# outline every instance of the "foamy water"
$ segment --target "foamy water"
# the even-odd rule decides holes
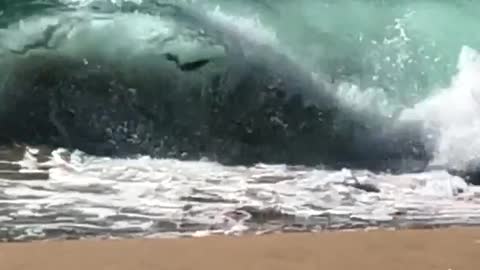
[[[412,108],[405,110],[402,115],[403,119],[415,120],[424,122],[427,133],[430,128],[439,129],[439,136],[436,148],[436,158],[433,162],[434,164],[447,165],[463,169],[472,162],[478,162],[480,155],[480,139],[478,135],[480,131],[480,54],[472,48],[464,46],[460,53],[457,67],[458,73],[452,77],[451,84],[449,87],[437,90],[436,94],[417,104]]]
[[[122,236],[137,235],[155,237],[163,237],[187,235],[232,234],[273,231],[339,229],[375,227],[388,227],[399,228],[415,226],[473,224],[480,224],[480,187],[469,186],[461,178],[450,175],[443,171],[399,175],[375,174],[365,171],[329,171],[311,168],[259,164],[252,167],[228,167],[207,161],[183,162],[175,160],[146,158],[128,159],[95,158],[78,152],[70,153],[60,149],[52,152],[52,159],[46,163],[36,163],[32,158],[21,161],[25,172],[48,166],[49,180],[0,180],[1,227],[0,234],[2,239],[19,240],[54,237]]]

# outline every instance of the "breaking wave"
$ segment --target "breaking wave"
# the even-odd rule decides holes
[[[0,140],[7,154],[1,149],[0,176],[0,203],[1,239],[24,239],[72,235],[193,233],[197,231],[240,231],[263,229],[262,218],[270,227],[278,223],[316,228],[334,228],[431,224],[478,224],[478,190],[465,182],[478,183],[480,141],[476,135],[480,130],[480,39],[476,34],[478,19],[470,12],[480,5],[469,1],[453,1],[448,3],[397,1],[276,1],[140,1],[59,0],[55,1],[3,1],[0,7]],[[20,172],[18,178],[33,177],[33,181],[26,183],[10,181],[12,167]],[[32,148],[40,145],[48,149],[44,157],[30,159]],[[17,144],[27,145],[26,157],[16,158]],[[442,18],[442,25],[434,23],[438,17]]]

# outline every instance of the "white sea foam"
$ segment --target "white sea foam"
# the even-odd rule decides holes
[[[87,230],[101,230],[115,232],[134,232],[146,234],[157,234],[163,230],[170,233],[187,224],[197,224],[197,229],[193,228],[191,233],[213,229],[217,232],[236,233],[249,229],[249,225],[244,223],[253,216],[241,209],[251,208],[260,211],[270,209],[292,217],[284,223],[329,225],[335,226],[335,221],[314,221],[319,217],[342,218],[344,224],[389,222],[393,225],[410,220],[421,220],[425,222],[451,223],[458,222],[471,223],[480,221],[480,191],[477,187],[469,186],[461,179],[440,171],[395,176],[385,174],[377,175],[363,171],[328,171],[304,168],[294,168],[283,165],[258,165],[251,167],[229,167],[210,162],[188,162],[166,159],[153,159],[145,157],[134,159],[117,159],[92,157],[77,151],[70,154],[61,149],[54,152],[48,181],[21,182],[0,180],[3,196],[0,202],[9,210],[0,217],[15,228],[30,228],[42,231],[48,228],[64,229],[73,226]],[[379,192],[366,192],[360,184],[374,186]],[[167,221],[175,225],[161,225]],[[38,217],[37,221],[32,222],[32,217]]]
[[[474,49],[464,46],[460,53],[457,66],[458,72],[452,79],[450,86],[439,90],[430,97],[411,108],[403,112],[402,119],[409,120],[418,120],[424,122],[426,133],[433,130],[439,133],[431,136],[439,136],[436,148],[436,158],[433,164],[442,165],[447,165],[461,169],[465,168],[469,163],[479,159],[480,155],[480,138],[478,135],[480,131],[480,54]]]

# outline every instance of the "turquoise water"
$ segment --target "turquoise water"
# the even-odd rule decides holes
[[[475,12],[480,9],[480,3],[475,1],[337,1],[300,0],[302,1],[250,1],[253,5],[246,5],[241,1],[209,1],[213,4],[221,3],[221,7],[232,12],[243,12],[244,16],[258,15],[265,24],[272,26],[282,43],[289,46],[315,69],[360,85],[361,88],[376,87],[383,89],[393,105],[411,105],[429,95],[440,86],[445,86],[456,71],[457,59],[462,46],[469,46],[473,48],[480,48],[480,37],[477,32],[480,19]]]
[[[480,7],[480,3],[475,1],[353,1],[300,0],[296,1],[274,0],[276,1],[258,0],[241,1],[210,0],[206,1],[194,1],[196,5],[208,6],[210,10],[218,6],[224,12],[244,18],[257,18],[265,28],[271,29],[279,40],[285,50],[290,50],[314,71],[328,74],[334,80],[345,80],[359,85],[361,89],[370,88],[380,88],[387,96],[391,106],[411,105],[426,97],[440,86],[445,86],[455,72],[457,59],[462,46],[480,48],[480,37],[477,33],[480,20],[476,12]],[[3,11],[0,22],[5,23],[20,19],[24,15],[30,15],[42,8],[64,8],[70,4],[76,5],[91,3],[110,11],[116,8],[107,1],[75,1],[71,0],[55,1],[5,1],[0,7]],[[122,6],[122,1],[113,1],[118,6]],[[127,1],[123,1],[123,6],[132,4]],[[149,1],[143,1],[144,6]]]

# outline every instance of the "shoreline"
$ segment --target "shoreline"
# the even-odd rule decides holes
[[[118,270],[197,269],[202,270],[229,269],[233,270],[248,269],[296,269],[300,270],[315,269],[348,269],[393,270],[397,269],[422,270],[480,270],[480,227],[459,227],[461,228],[400,230],[396,231],[384,230],[362,231],[337,231],[313,233],[290,233],[253,236],[211,236],[199,238],[157,239],[40,241],[25,243],[8,243],[0,244],[0,268],[11,270],[81,270]]]

